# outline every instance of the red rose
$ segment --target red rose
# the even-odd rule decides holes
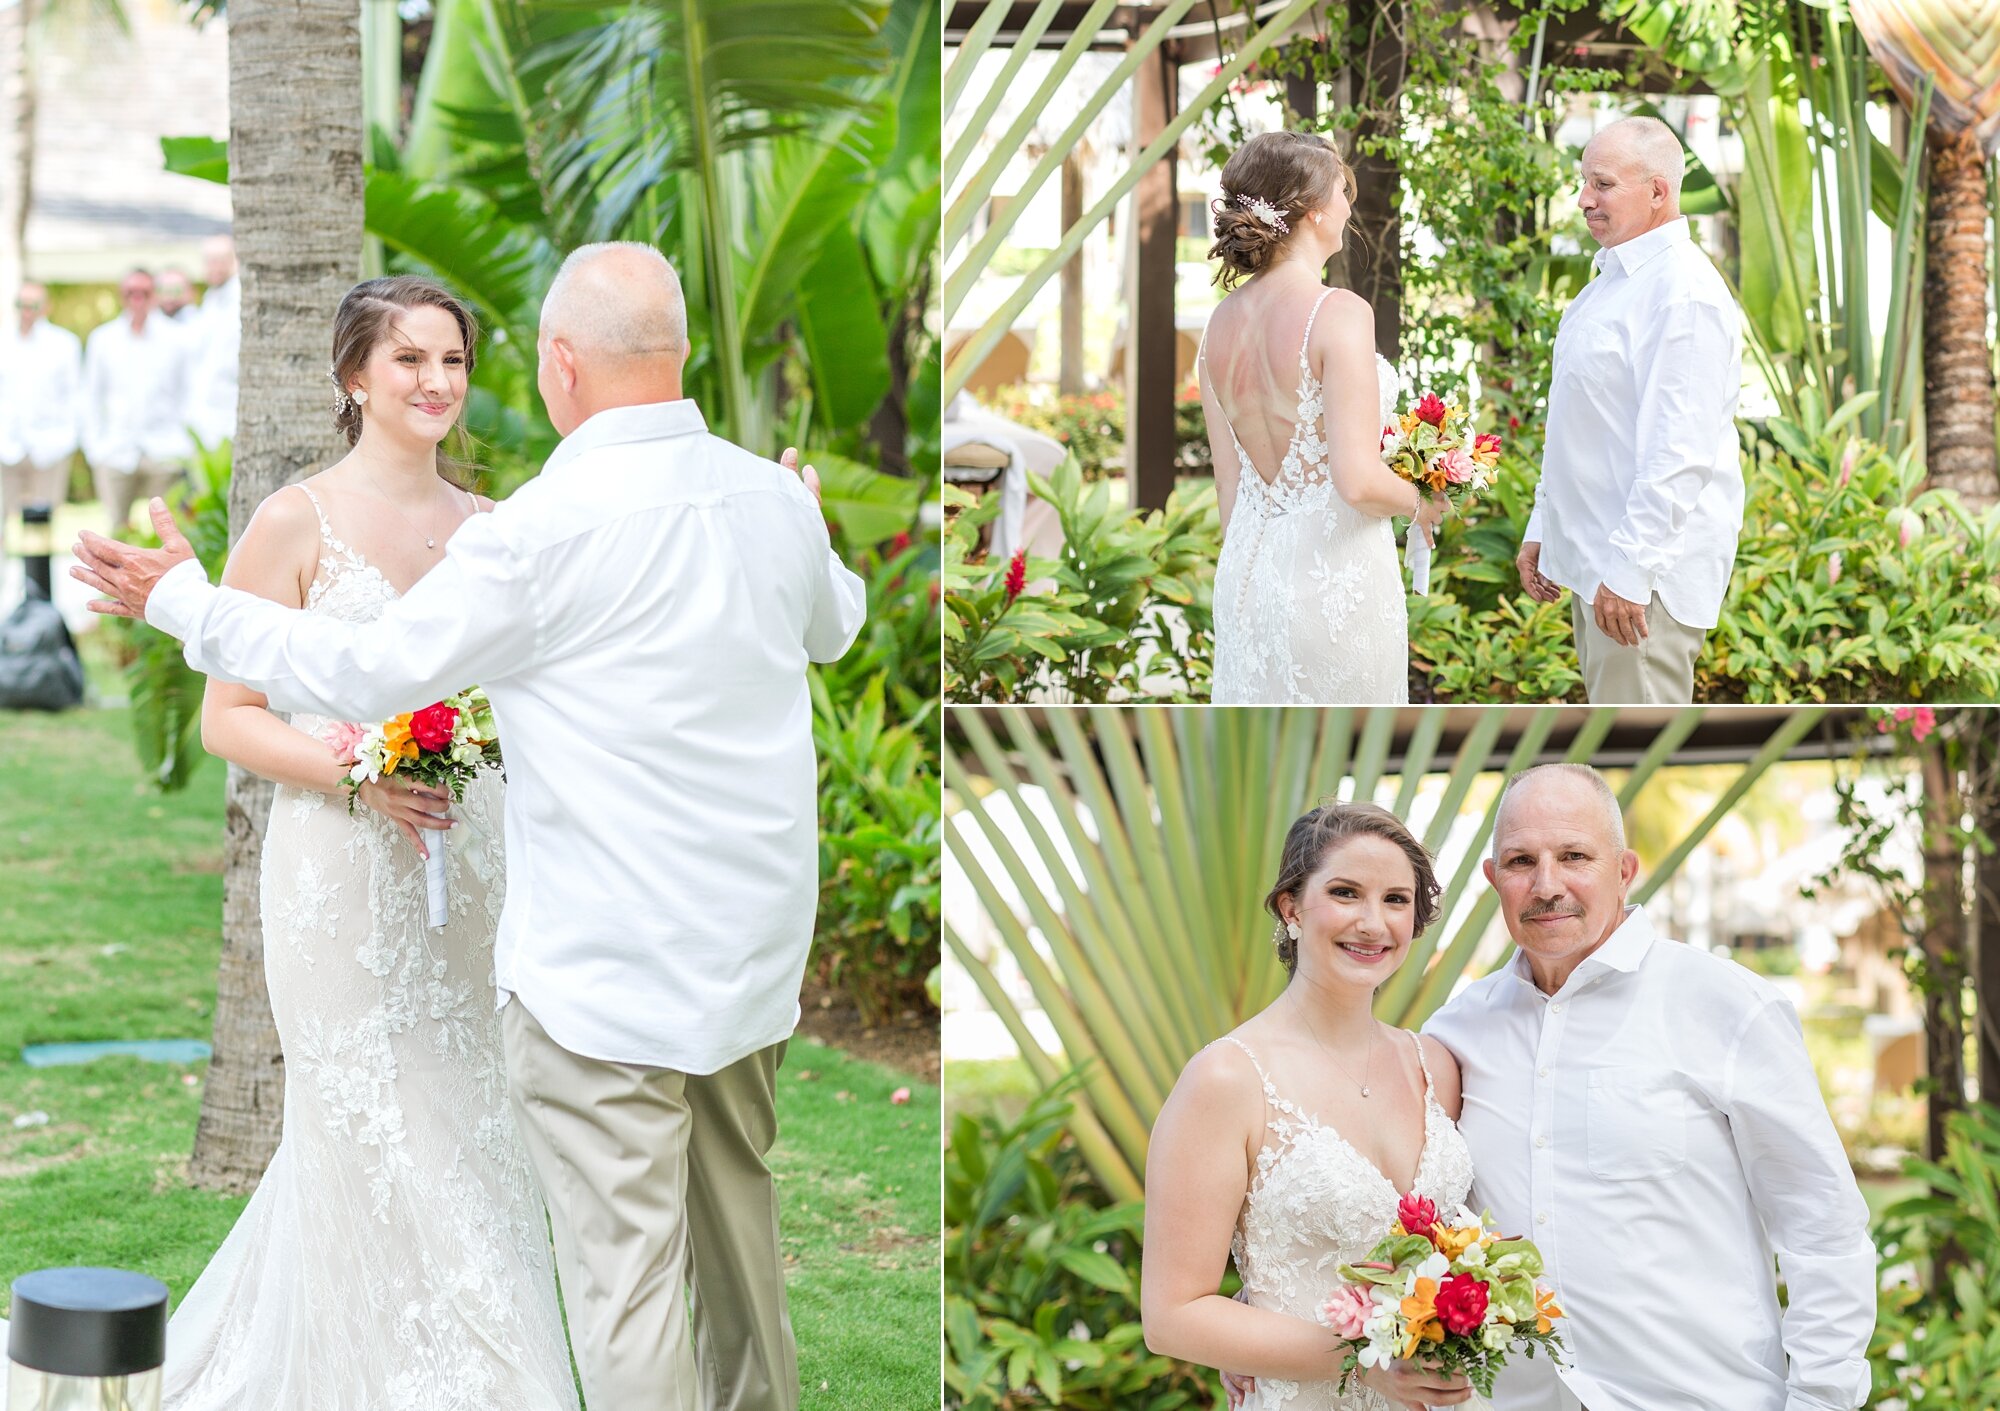
[[[1458,1335],[1468,1334],[1480,1326],[1488,1307],[1489,1287],[1487,1283],[1467,1274],[1451,1274],[1443,1279],[1435,1298],[1435,1307],[1437,1315],[1448,1331]]]
[[[1436,1221],[1437,1215],[1435,1202],[1411,1192],[1400,1199],[1397,1209],[1397,1216],[1407,1233],[1427,1237]]]
[[[1426,422],[1435,427],[1440,427],[1447,414],[1446,404],[1436,395],[1427,393],[1416,405],[1413,412],[1419,420]]]
[[[439,702],[414,713],[410,725],[411,736],[421,749],[432,751],[442,750],[450,744],[458,715],[457,709]]]

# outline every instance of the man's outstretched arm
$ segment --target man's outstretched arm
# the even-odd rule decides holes
[[[260,597],[209,584],[162,501],[150,507],[163,548],[148,551],[87,534],[78,543],[76,577],[114,600],[90,604],[94,611],[143,618],[184,642],[187,661],[194,670],[243,684],[265,694],[274,710],[318,712],[353,721],[372,721],[421,707],[457,690],[513,672],[534,658],[540,642],[538,605],[518,560],[493,528],[490,516],[475,516],[454,535],[445,559],[373,623],[357,624],[285,608]]]

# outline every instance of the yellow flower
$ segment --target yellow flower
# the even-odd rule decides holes
[[[1552,1329],[1552,1320],[1565,1316],[1551,1292],[1537,1285],[1535,1296],[1538,1333],[1548,1334]]]
[[[393,774],[398,760],[415,760],[421,752],[410,731],[411,714],[403,714],[395,717],[384,725],[384,741],[389,760],[384,772]]]
[[[1414,1292],[1402,1300],[1400,1310],[1406,1320],[1405,1341],[1400,1356],[1405,1359],[1410,1358],[1421,1341],[1442,1342],[1446,1332],[1435,1311],[1435,1299],[1439,1286],[1437,1281],[1420,1277],[1415,1281]]]
[[[1437,1250],[1449,1259],[1456,1260],[1473,1244],[1480,1242],[1483,1232],[1480,1226],[1463,1227],[1439,1227],[1433,1231],[1433,1242]]]
[[[1413,412],[1407,412],[1399,419],[1402,435],[1407,438],[1413,433],[1420,420]]]

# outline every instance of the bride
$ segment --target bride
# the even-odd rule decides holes
[[[1233,154],[1222,171],[1223,196],[1213,207],[1218,280],[1229,292],[1210,318],[1197,363],[1224,534],[1213,590],[1215,655],[1211,697],[1216,704],[1398,704],[1407,700],[1408,652],[1406,605],[1390,518],[1409,515],[1428,541],[1443,515],[1443,503],[1393,474],[1380,460],[1381,429],[1394,419],[1398,378],[1376,352],[1373,310],[1356,294],[1323,286],[1322,266],[1341,247],[1354,193],[1353,176],[1332,146],[1319,136],[1282,131],[1255,135]]]
[[[405,1406],[448,1411],[576,1411],[541,1198],[509,1110],[492,976],[493,946],[502,897],[501,783],[484,774],[453,810],[448,797],[391,778],[363,786],[351,815],[335,751],[321,738],[337,721],[276,715],[248,688],[211,680],[202,709],[206,748],[276,783],[260,873],[265,972],[288,1070],[282,1143],[239,1221],[175,1312],[169,1331],[164,1403],[172,1411],[227,1411],[255,1407],[342,1411]],[[365,281],[343,297],[334,326],[336,421],[353,450],[336,464],[266,499],[231,555],[224,581],[286,605],[351,621],[372,620],[441,560],[454,529],[491,504],[468,492],[438,450],[463,408],[478,330],[468,309],[436,282],[405,276]],[[442,930],[429,929],[422,852],[448,845],[450,919]]]
[[[1337,1265],[1363,1258],[1390,1229],[1402,1194],[1413,1191],[1450,1210],[1464,1202],[1472,1180],[1471,1156],[1453,1121],[1459,1102],[1459,1068],[1446,1048],[1373,1018],[1372,999],[1437,913],[1439,891],[1429,854],[1393,814],[1375,805],[1329,803],[1293,823],[1267,907],[1277,919],[1276,946],[1291,981],[1271,1005],[1191,1059],[1158,1117],[1148,1151],[1141,1303],[1146,1344],[1156,1353],[1253,1377],[1244,1411],[1361,1411],[1455,1405],[1471,1399],[1466,1379],[1405,1362],[1365,1371],[1346,1397],[1337,1382],[1346,1348],[1314,1315],[1338,1284]],[[1243,1282],[1241,1302],[1216,1292],[1231,1259]]]

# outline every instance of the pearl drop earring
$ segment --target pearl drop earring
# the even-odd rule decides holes
[[[1285,924],[1286,932],[1290,939],[1296,942],[1303,938],[1301,928],[1296,920],[1288,920]]]

